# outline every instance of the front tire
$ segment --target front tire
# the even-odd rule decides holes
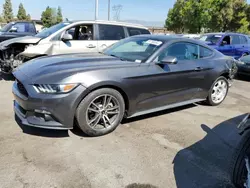
[[[247,172],[245,159],[247,155],[248,159],[250,156],[250,130],[247,130],[243,135],[242,139],[238,145],[232,159],[231,168],[231,179],[234,185],[238,188],[244,188],[244,183],[246,183],[247,177]]]
[[[90,136],[101,136],[109,133],[115,130],[120,123],[124,115],[125,109],[125,105],[124,100],[121,94],[116,90],[109,88],[103,88],[94,91],[87,95],[81,102],[78,107],[76,111],[76,118],[79,126],[81,130],[85,133]]]
[[[212,106],[216,106],[222,103],[226,97],[228,92],[229,86],[228,80],[225,77],[221,76],[214,82],[209,92],[207,99],[207,103]]]

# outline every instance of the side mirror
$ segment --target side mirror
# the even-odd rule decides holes
[[[160,62],[160,64],[177,64],[178,61],[176,57],[171,56],[167,56],[163,58]]]
[[[17,28],[16,27],[12,27],[9,31],[10,32],[17,32]]]
[[[227,42],[226,41],[222,41],[221,44],[221,46],[227,45]]]
[[[62,37],[62,41],[68,41],[73,39],[72,35],[65,33]]]

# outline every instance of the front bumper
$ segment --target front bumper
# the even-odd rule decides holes
[[[35,127],[51,129],[72,129],[74,124],[74,118],[76,109],[81,100],[82,100],[85,89],[81,84],[71,92],[66,94],[41,94],[35,92],[31,85],[23,85],[27,91],[26,95],[21,91],[16,82],[13,85],[12,91],[14,96],[14,109],[16,116],[20,119],[22,124]]]

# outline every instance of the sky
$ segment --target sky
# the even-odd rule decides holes
[[[48,6],[57,8],[55,7],[61,6],[64,18],[67,18],[73,20],[83,19],[86,20],[93,20],[95,13],[95,0],[12,0],[12,4],[14,13],[16,15],[18,9],[18,5],[22,2],[28,14],[30,14],[33,19],[40,19],[41,14],[44,9]],[[111,19],[113,19],[113,15],[112,6],[121,4],[123,6],[122,10],[120,14],[120,20],[133,20],[156,21],[164,21],[166,19],[168,11],[174,4],[175,0],[111,0]],[[99,19],[104,20],[108,18],[108,0],[99,0]],[[0,11],[2,11],[2,5],[4,2],[4,0],[0,0]]]
[[[40,19],[42,11],[48,6],[55,8],[61,6],[64,18],[68,18],[70,20],[93,20],[95,15],[95,0],[11,0],[13,8],[14,14],[16,15],[18,9],[18,5],[22,2],[27,12],[31,15],[32,19]],[[172,8],[176,0],[110,0],[111,2],[111,19],[113,19],[114,11],[112,11],[112,7],[115,5],[122,5],[122,10],[120,14],[120,20],[141,20],[151,22],[162,22],[163,26],[168,12],[169,8]],[[99,0],[99,15],[98,19],[106,20],[108,17],[108,0]],[[0,0],[0,10],[2,13],[2,5],[4,2],[4,0]],[[250,0],[247,0],[249,4]]]

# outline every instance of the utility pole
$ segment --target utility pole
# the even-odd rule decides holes
[[[110,20],[110,0],[108,0],[108,20]]]
[[[95,20],[99,19],[98,18],[98,10],[99,12],[98,4],[99,4],[98,0],[95,0]]]

